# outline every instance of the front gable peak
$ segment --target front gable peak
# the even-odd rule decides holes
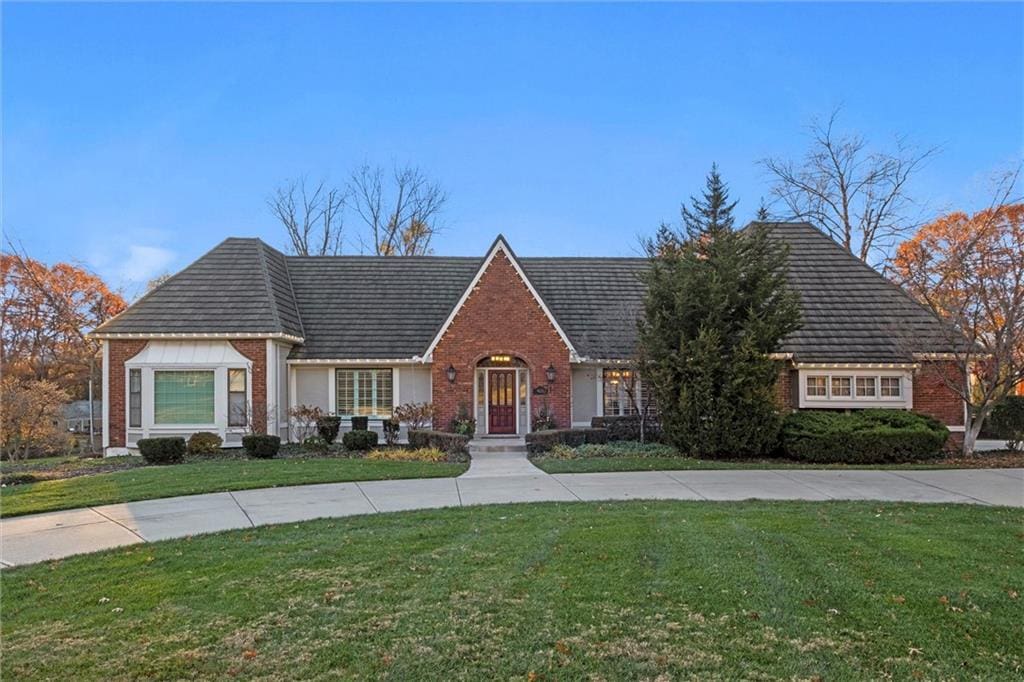
[[[423,356],[425,361],[429,361],[435,349],[497,256],[503,256],[512,267],[556,332],[569,351],[571,359],[577,360],[579,357],[574,346],[526,274],[514,252],[503,235],[499,233],[487,253],[469,284],[432,340]]]

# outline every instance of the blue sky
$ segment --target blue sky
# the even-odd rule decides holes
[[[2,21],[4,229],[38,259],[81,261],[133,295],[154,274],[182,267],[226,236],[258,236],[284,247],[283,234],[266,210],[265,199],[280,181],[304,173],[340,182],[361,161],[417,163],[445,185],[450,195],[446,230],[434,245],[439,254],[476,255],[501,231],[521,255],[633,255],[637,236],[677,217],[679,201],[699,189],[709,165],[717,160],[746,220],[769,188],[756,160],[769,155],[797,157],[805,147],[804,125],[841,103],[843,125],[884,146],[898,133],[943,150],[914,181],[913,195],[931,210],[978,207],[985,199],[986,177],[1020,157],[1024,132],[1024,8],[1019,4],[903,4],[409,5],[295,4],[69,5],[4,3]]]

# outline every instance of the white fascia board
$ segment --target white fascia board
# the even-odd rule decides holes
[[[430,359],[434,350],[470,296],[498,252],[503,252],[546,316],[569,351],[570,355],[570,361],[575,361],[580,357],[570,340],[524,272],[513,252],[506,242],[503,236],[499,235],[487,256],[466,289],[423,355],[425,359]]]
[[[293,343],[304,343],[304,338],[278,332],[248,332],[214,333],[207,332],[199,333],[88,333],[89,338],[104,340],[129,339],[195,340],[202,339],[218,340],[231,339],[277,339]]]
[[[285,360],[288,365],[385,365],[426,365],[425,361],[419,357],[357,357],[353,358],[339,358],[331,359],[301,358]]]
[[[911,370],[919,367],[919,363],[823,363],[797,362],[793,365],[795,369],[806,370],[830,370],[834,369],[867,370],[888,370],[892,369]]]

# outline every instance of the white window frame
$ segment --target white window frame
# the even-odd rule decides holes
[[[336,367],[331,370],[332,379],[329,384],[334,405],[332,411],[340,418],[350,420],[355,416],[366,416],[369,420],[378,421],[389,419],[393,416],[396,405],[396,375],[393,367]],[[388,415],[376,413],[368,415],[357,415],[346,413],[341,413],[340,407],[337,403],[337,380],[338,372],[375,372],[371,387],[371,393],[374,409],[378,409],[377,399],[378,383],[375,374],[386,372],[390,375],[392,384],[391,391],[391,411]],[[358,376],[353,374],[353,409],[358,408],[359,400]]]
[[[799,399],[799,408],[808,408],[859,409],[866,408],[913,409],[913,380],[911,371],[902,369],[880,368],[836,368],[834,369],[803,369],[798,371]],[[896,377],[900,379],[900,396],[881,396],[881,381],[882,377]],[[807,394],[807,381],[808,377],[825,377],[826,396],[813,396]],[[875,396],[857,396],[857,378],[872,378],[875,385]],[[850,378],[851,395],[833,395],[832,378]]]

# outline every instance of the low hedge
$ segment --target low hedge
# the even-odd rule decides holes
[[[150,464],[171,464],[181,462],[186,454],[186,440],[182,437],[161,437],[141,439],[137,441],[137,447],[144,460]]]
[[[429,448],[438,449],[451,454],[464,454],[468,453],[469,436],[455,433],[430,430],[409,430],[408,437],[410,447],[417,449]]]
[[[785,418],[782,433],[782,454],[789,459],[817,463],[875,464],[907,462],[940,457],[949,436],[949,430],[938,421],[930,417],[900,410],[866,409],[852,412],[838,412],[823,410],[793,412]]]
[[[205,454],[216,454],[220,450],[223,441],[219,435],[211,432],[196,432],[191,435],[187,442],[187,452],[194,455]]]
[[[262,434],[253,434],[242,437],[242,443],[243,447],[247,454],[251,457],[266,459],[272,458],[277,455],[280,448],[281,441],[280,437]]]
[[[353,430],[343,433],[342,442],[346,450],[353,451],[366,451],[376,447],[378,440],[378,435],[376,432],[367,430]]]
[[[989,418],[987,429],[995,438],[1007,441],[1008,449],[1015,450],[1020,448],[1024,442],[1024,396],[1009,396],[999,403],[993,410]]]
[[[525,438],[528,452],[536,454],[548,451],[557,445],[564,445],[572,447],[588,444],[608,443],[608,430],[603,428],[580,428],[576,429],[557,429],[531,432]]]
[[[592,417],[591,428],[602,428],[608,430],[608,441],[640,441],[640,417],[635,415]],[[648,417],[644,426],[644,440],[648,442],[661,440],[661,427],[655,418]]]
[[[341,424],[341,417],[328,415],[319,417],[316,422],[318,436],[329,444],[334,443],[337,438]]]

